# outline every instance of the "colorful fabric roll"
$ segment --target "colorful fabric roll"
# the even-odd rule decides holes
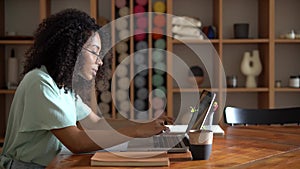
[[[135,1],[138,5],[145,6],[148,2],[148,0],[135,0]]]
[[[105,91],[101,93],[100,98],[102,102],[106,103],[110,103],[112,100],[111,92],[109,91]]]
[[[158,97],[154,97],[152,100],[151,106],[152,104],[153,109],[157,110],[160,109],[164,109],[165,105],[165,103],[163,99]]]
[[[148,68],[145,64],[141,64],[140,66],[139,64],[135,71],[135,73],[137,73],[142,76],[147,76],[148,74]]]
[[[122,17],[123,17],[130,14],[130,11],[128,7],[127,6],[123,6],[125,7],[120,8],[118,14],[119,12],[119,16]]]
[[[107,91],[108,90],[110,86],[108,81],[106,80],[99,80],[97,83],[97,89],[102,92],[103,91]]]
[[[138,99],[144,100],[148,99],[148,89],[146,88],[141,88],[137,90],[136,94]]]
[[[109,104],[101,102],[98,104],[100,111],[100,113],[103,114],[108,114],[110,110],[110,108]]]
[[[134,61],[136,65],[145,64],[146,62],[147,57],[144,53],[140,52],[136,52],[134,55]]]
[[[117,67],[116,71],[116,75],[119,77],[124,77],[128,76],[128,70],[127,66],[123,64],[119,64]]]
[[[140,29],[136,29],[134,32],[134,39],[137,41],[141,41],[145,40],[146,36],[146,34],[144,30]]]
[[[155,12],[159,12],[164,13],[166,10],[166,6],[164,2],[160,1],[156,1],[155,3],[154,1],[153,10]]]
[[[166,48],[166,43],[165,39],[159,39],[155,41],[154,44],[155,48],[164,49]]]
[[[121,77],[123,78],[118,79],[118,84],[119,88],[124,90],[128,90],[130,85],[130,81],[129,78],[125,77]]]
[[[109,69],[106,69],[105,73],[105,77],[106,76],[108,80],[111,80],[112,76],[112,71],[109,67]]]
[[[120,31],[119,32],[119,40],[123,41],[123,40],[127,41],[128,39],[130,34],[129,30],[125,29]]]
[[[136,118],[140,120],[146,120],[150,117],[149,116],[147,111],[140,111],[136,112]]]
[[[129,112],[130,108],[130,102],[128,101],[124,101],[120,102],[117,106],[117,108],[121,109],[120,110],[120,111],[125,112]]]
[[[134,8],[134,13],[143,13],[147,10],[144,9],[146,8],[140,5],[136,5]]]
[[[164,14],[156,14],[154,17],[153,22],[155,26],[162,28],[166,26],[166,18]]]
[[[157,97],[162,98],[166,98],[166,90],[165,86],[160,86],[155,89],[154,90],[154,95]]]
[[[139,16],[141,17],[136,17],[136,28],[143,29],[143,30],[147,28],[148,26],[148,20],[146,16]]]
[[[166,64],[161,62],[157,62],[159,63],[155,63],[154,66],[154,72],[157,74],[163,75],[166,71]]]
[[[164,57],[165,52],[162,50],[158,49],[154,49],[152,53],[152,58],[153,62],[158,63],[158,62],[162,62],[164,60],[165,56]]]
[[[121,19],[117,19],[115,22],[115,25],[116,29],[120,31],[126,29],[128,29],[128,24],[129,24],[127,19],[125,18],[119,18]]]
[[[123,101],[127,99],[128,101],[129,99],[129,95],[128,90],[124,90],[118,89],[116,92],[116,99],[119,101]]]
[[[135,46],[136,46],[136,51],[140,51],[146,49],[148,49],[148,43],[145,41],[141,41],[137,42]]]
[[[126,42],[122,41],[116,44],[116,51],[121,54],[122,53],[126,53],[128,50],[128,44]]]
[[[163,76],[162,76],[158,74],[154,74],[152,77],[152,85],[156,87],[162,86],[164,84],[164,80]]]
[[[164,33],[162,28],[156,27],[155,26],[152,30],[152,37],[155,41],[156,40],[163,38]]]
[[[146,104],[144,100],[137,99],[134,101],[134,105],[135,109],[140,110],[145,110],[146,106]]]
[[[115,0],[115,5],[117,8],[121,8],[125,6],[126,6],[126,0]]]
[[[140,88],[144,87],[146,85],[146,81],[147,82],[145,77],[140,75],[138,75],[134,78],[135,86],[135,87]]]
[[[124,52],[125,53],[121,53],[118,57],[118,60],[119,64],[129,65],[128,64],[130,63],[130,59],[128,54]]]

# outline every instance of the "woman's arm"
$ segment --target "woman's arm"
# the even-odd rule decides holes
[[[61,141],[64,146],[68,148],[71,152],[76,153],[81,153],[94,151],[102,149],[104,149],[98,145],[87,135],[85,131],[75,126],[72,126],[63,128],[58,129],[54,129],[50,131]]]
[[[157,119],[147,123],[138,123],[127,120],[109,119],[99,118],[95,113],[90,113],[87,117],[79,122],[77,126],[72,126],[64,128],[51,130],[51,131],[68,149],[74,153],[78,153],[94,151],[113,146],[127,141],[133,139],[131,138],[150,137],[161,132],[169,129],[163,125],[166,120],[170,120],[170,118],[165,117]]]
[[[131,121],[127,119],[112,119],[98,118],[100,117],[93,113],[90,113],[86,118],[80,121],[80,127],[81,127],[86,130],[115,130],[119,132],[120,133],[132,138],[141,137],[149,137],[162,132],[164,130],[168,130],[168,128],[163,124],[166,122],[173,124],[172,120],[173,119],[166,116],[162,116],[157,119],[147,122],[140,122]]]

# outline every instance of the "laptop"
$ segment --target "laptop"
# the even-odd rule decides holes
[[[176,125],[166,125],[170,128],[170,132],[163,133],[149,138],[135,139],[129,143],[128,147],[128,151],[167,151],[170,153],[177,152],[175,153],[182,152],[187,152],[189,148],[188,143],[185,137],[189,130],[199,129],[203,126],[206,119],[211,109],[212,109],[216,94],[208,91],[204,89],[200,95],[200,102],[196,107],[199,111],[194,112],[188,124],[189,125],[179,125],[179,127]],[[182,128],[185,127],[185,130]]]

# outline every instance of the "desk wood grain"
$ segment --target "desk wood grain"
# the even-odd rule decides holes
[[[209,160],[203,160],[193,161],[193,160],[175,161],[171,159],[171,165],[163,168],[179,169],[184,168],[197,169],[206,168],[238,168],[236,169],[245,168],[258,168],[262,169],[277,168],[300,168],[300,126],[235,126],[233,127],[226,127],[224,136],[214,136],[213,147],[211,156]],[[90,167],[90,158],[93,154],[87,154],[83,155],[58,155],[47,168],[96,168],[94,167]],[[108,168],[117,168],[115,167],[105,167]],[[180,156],[180,153],[175,155]],[[121,168],[126,169],[126,167],[122,167]]]

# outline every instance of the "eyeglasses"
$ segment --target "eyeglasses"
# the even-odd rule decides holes
[[[81,47],[84,49],[97,57],[96,60],[96,62],[98,62],[100,58],[101,62],[103,60],[103,56],[101,54],[97,54],[97,53],[91,50],[84,47]]]

